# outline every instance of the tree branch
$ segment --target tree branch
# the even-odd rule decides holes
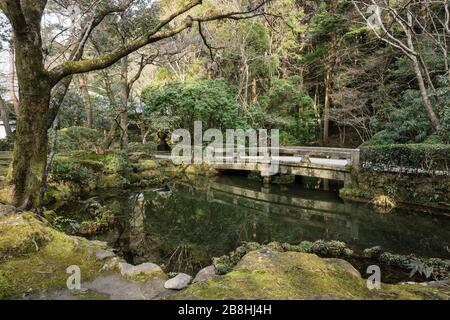
[[[74,62],[66,62],[50,71],[50,84],[54,85],[65,77],[73,74],[84,73],[109,67],[124,57],[132,53],[149,44],[157,42],[163,39],[169,38],[182,32],[183,31],[192,27],[194,21],[201,22],[208,22],[218,20],[228,19],[239,20],[252,18],[263,14],[259,13],[253,14],[258,10],[272,0],[264,0],[257,6],[250,10],[242,12],[234,12],[206,17],[201,17],[193,18],[190,16],[186,17],[183,23],[174,28],[165,31],[161,31],[163,28],[176,18],[186,13],[195,7],[201,4],[203,0],[193,0],[192,2],[174,13],[164,20],[159,23],[156,27],[140,37],[126,45],[122,46],[110,53],[87,60]]]
[[[135,40],[128,44],[123,46],[108,54],[87,60],[75,62],[64,62],[59,66],[50,71],[51,84],[55,84],[68,75],[87,72],[102,69],[110,66],[126,56],[149,44],[172,36],[192,26],[192,19],[189,17],[179,26],[173,29],[159,33],[163,28],[176,18],[202,3],[202,0],[194,0],[194,1],[174,13],[162,21],[154,28]]]

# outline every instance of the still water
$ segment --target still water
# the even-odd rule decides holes
[[[108,241],[127,261],[136,264],[150,261],[162,265],[169,271],[193,272],[211,264],[211,258],[227,254],[245,241],[264,243],[275,241],[296,244],[304,240],[338,240],[346,242],[352,249],[358,252],[373,246],[382,246],[385,251],[401,254],[414,254],[425,257],[450,258],[447,248],[450,244],[450,218],[400,210],[383,214],[375,211],[371,205],[344,201],[334,192],[305,189],[299,184],[284,186],[273,186],[269,189],[262,188],[260,182],[241,177],[220,176],[193,184],[179,183],[160,190],[118,191],[100,195],[97,199],[116,214],[116,223],[114,229],[97,238]]]

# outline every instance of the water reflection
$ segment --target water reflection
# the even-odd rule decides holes
[[[303,240],[339,240],[347,242],[353,249],[360,250],[380,244],[385,250],[402,254],[414,253],[420,256],[449,258],[446,248],[450,241],[450,218],[440,217],[397,210],[385,215],[378,214],[369,206],[341,200],[336,193],[304,189],[299,185],[295,185],[265,189],[257,182],[248,179],[236,177],[220,177],[196,184],[176,184],[165,190],[151,190],[126,194],[114,194],[104,198],[103,202],[112,208],[118,217],[116,228],[100,238],[108,241],[120,251],[126,259],[133,263],[150,261],[165,265],[168,270],[192,272],[211,263],[211,257],[218,256],[229,252],[245,241],[253,241],[264,243],[275,241],[297,243]]]

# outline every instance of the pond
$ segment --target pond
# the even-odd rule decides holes
[[[300,184],[273,186],[269,189],[263,188],[260,182],[243,177],[220,176],[191,183],[176,183],[160,190],[112,191],[98,195],[98,201],[114,212],[116,217],[115,227],[106,234],[96,237],[109,243],[129,262],[135,264],[150,261],[164,266],[167,271],[192,273],[210,264],[212,258],[228,253],[246,241],[265,243],[276,241],[297,244],[304,240],[338,240],[346,242],[357,253],[374,246],[382,246],[385,251],[400,254],[415,254],[422,257],[450,258],[446,247],[450,245],[450,218],[445,216],[434,216],[423,213],[398,210],[383,214],[375,211],[371,205],[340,200],[338,192],[307,189]],[[72,214],[79,213],[83,203],[70,205]]]

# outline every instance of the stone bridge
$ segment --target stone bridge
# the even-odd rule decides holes
[[[244,152],[234,152],[232,153],[225,149],[215,149],[212,156],[209,160],[209,164],[218,171],[238,170],[243,171],[260,172],[265,179],[265,183],[270,183],[270,178],[274,173],[272,169],[277,168],[276,174],[289,175],[318,178],[333,180],[342,181],[347,185],[352,181],[351,171],[359,169],[360,149],[354,149],[313,147],[283,147],[270,151],[264,155],[257,155],[256,149],[247,148]]]

